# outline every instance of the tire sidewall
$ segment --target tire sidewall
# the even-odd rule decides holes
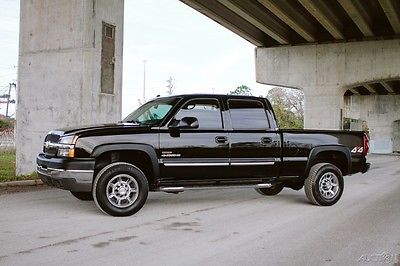
[[[315,180],[314,180],[312,189],[313,195],[315,199],[318,203],[319,204],[323,206],[329,206],[333,205],[340,199],[344,189],[344,180],[341,172],[338,168],[333,165],[329,164],[326,164],[317,171]],[[319,184],[320,180],[324,174],[330,172],[334,173],[337,176],[339,184],[339,190],[335,197],[329,200],[324,198],[321,194],[319,190]]]
[[[71,194],[76,198],[82,201],[93,201],[93,197],[91,192],[80,192],[70,191]]]
[[[270,188],[256,188],[256,191],[262,195],[267,196],[274,196],[280,193],[283,189],[284,188],[283,185],[279,184],[276,185]]]
[[[93,197],[95,200],[97,206],[104,212],[110,215],[115,216],[128,216],[133,214],[140,210],[143,206],[147,198],[149,189],[148,182],[145,175],[140,169],[135,166],[131,164],[125,163],[114,163],[107,166],[100,171],[96,177],[93,188]],[[139,194],[137,198],[133,204],[128,207],[124,208],[119,208],[111,204],[107,197],[106,191],[108,182],[114,177],[120,174],[126,174],[132,176],[136,180],[138,184]]]

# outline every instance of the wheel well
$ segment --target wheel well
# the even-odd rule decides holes
[[[318,153],[314,159],[312,165],[311,163],[310,168],[314,165],[318,163],[330,163],[334,165],[340,169],[343,175],[347,175],[349,171],[348,166],[348,162],[346,156],[343,152],[337,151],[323,151],[319,153]]]
[[[95,177],[99,171],[107,165],[111,163],[118,162],[124,162],[132,164],[139,168],[145,175],[148,180],[150,186],[154,185],[154,172],[151,159],[147,153],[142,151],[128,150],[120,150],[116,151],[110,151],[103,153],[96,158],[95,170],[94,175]]]

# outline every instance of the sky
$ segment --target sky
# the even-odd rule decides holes
[[[143,88],[144,59],[146,62],[146,99],[148,100],[158,95],[167,95],[167,81],[171,76],[175,82],[174,94],[191,93],[221,93],[225,94],[241,85],[248,85],[255,96],[266,95],[270,86],[255,83],[255,75],[254,46],[220,25],[177,0],[125,0],[124,29],[123,90],[122,115],[125,116],[138,107],[138,100],[142,100]],[[0,43],[0,95],[6,92],[9,82],[17,82],[18,47],[19,0],[0,0],[0,31],[2,35]],[[0,114],[5,114],[5,104],[0,104]],[[15,112],[12,105],[11,113]]]
[[[0,0],[0,34],[1,32],[0,42],[0,96],[8,92],[9,83],[17,82],[18,48],[19,14],[19,1],[15,0]],[[6,114],[6,104],[0,103],[0,114]],[[10,105],[9,115],[15,113],[15,105]],[[15,91],[12,91],[12,98],[15,98]],[[7,100],[0,97],[0,102]]]

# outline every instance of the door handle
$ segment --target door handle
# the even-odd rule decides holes
[[[266,144],[270,144],[272,142],[272,138],[268,137],[262,137],[261,140],[262,143]]]
[[[225,136],[216,136],[215,138],[215,142],[218,143],[224,143],[228,141],[228,138]]]

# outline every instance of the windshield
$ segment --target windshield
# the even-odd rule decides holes
[[[179,98],[165,98],[161,99],[158,99],[148,102],[140,107],[129,115],[121,121],[124,123],[134,123],[142,125],[149,125],[153,126],[157,125],[161,122],[176,103],[178,102]]]

